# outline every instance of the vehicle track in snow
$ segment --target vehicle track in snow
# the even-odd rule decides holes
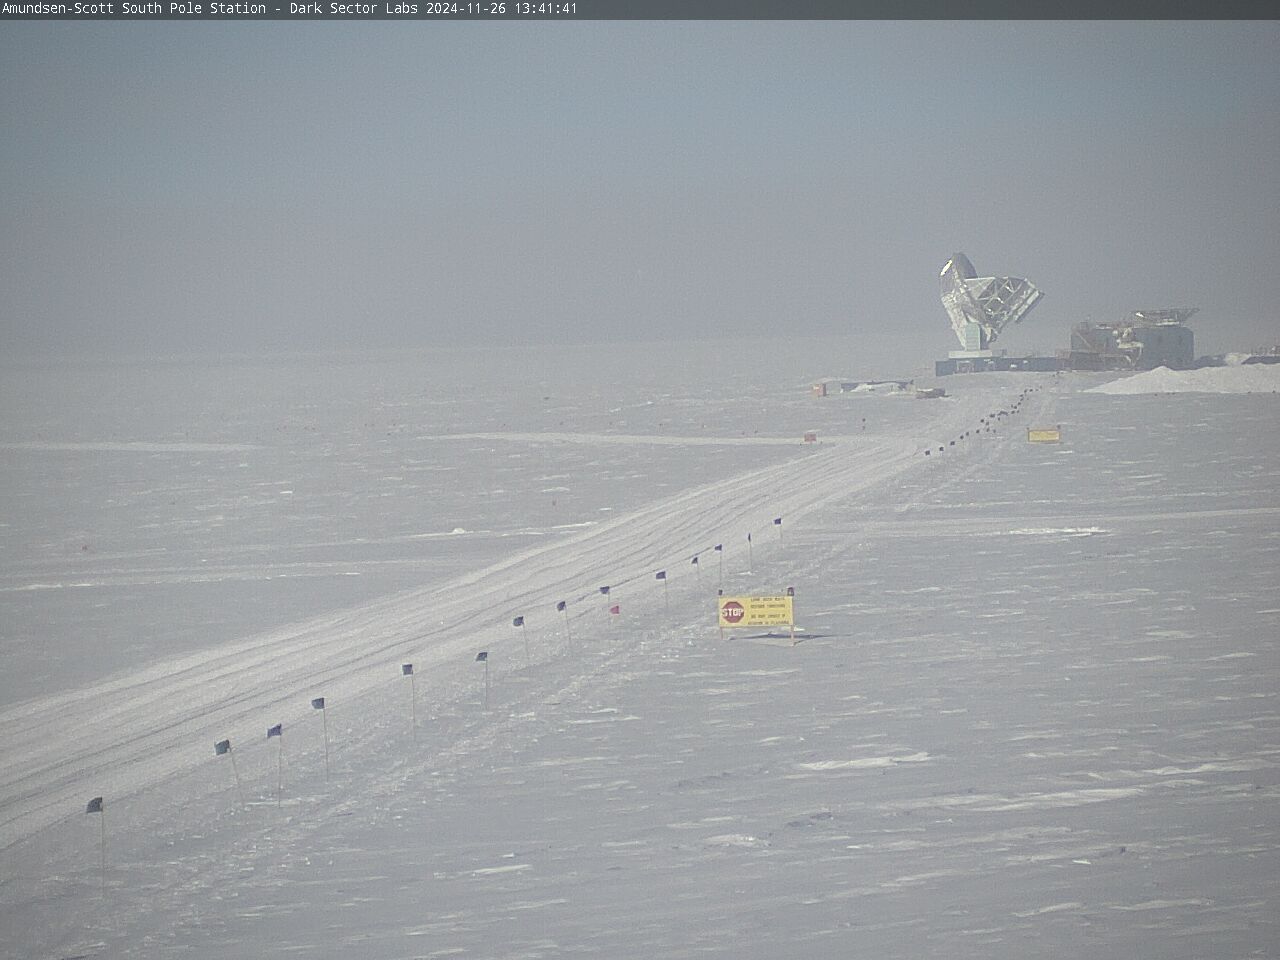
[[[305,714],[307,698],[322,692],[337,702],[353,701],[386,682],[388,664],[411,659],[424,671],[469,660],[476,650],[511,638],[511,615],[524,615],[531,627],[559,621],[553,604],[564,599],[580,629],[600,619],[598,586],[610,585],[614,601],[629,606],[655,593],[654,571],[683,564],[721,542],[742,551],[747,532],[765,533],[779,515],[791,524],[812,511],[888,480],[923,460],[922,451],[939,436],[958,433],[986,414],[987,395],[963,398],[929,411],[911,437],[852,437],[807,448],[797,458],[704,484],[438,584],[278,628],[249,639],[117,676],[77,690],[19,704],[0,714],[5,737],[0,784],[0,850],[64,818],[90,794],[130,795],[205,762],[208,744],[251,723],[295,722]]]

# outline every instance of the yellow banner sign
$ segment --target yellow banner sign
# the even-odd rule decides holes
[[[718,601],[719,623],[720,627],[794,625],[793,604],[793,596],[754,596],[720,597]]]
[[[1053,428],[1028,428],[1027,433],[1027,438],[1029,442],[1038,443],[1057,443],[1061,441],[1060,428],[1055,427]]]

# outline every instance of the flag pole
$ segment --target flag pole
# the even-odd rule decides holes
[[[530,661],[530,655],[528,637],[525,627],[525,617],[523,615],[513,618],[513,626],[519,628],[523,641],[525,656],[527,665]]]
[[[89,800],[85,807],[85,814],[99,814],[100,850],[100,897],[105,897],[106,867],[105,823],[104,806],[104,799],[101,795]]]
[[[571,632],[570,621],[567,609],[567,603],[561,601],[559,606],[564,615],[566,630],[566,638],[568,647],[571,655],[573,651],[573,642]]]
[[[277,756],[278,764],[278,779],[277,806],[281,806],[283,793],[283,724],[279,723],[267,729],[267,739],[274,737],[279,739]]]
[[[402,675],[408,676],[410,688],[411,737],[416,743],[416,698],[414,684],[414,679],[413,664],[402,664]]]
[[[215,743],[215,756],[219,756],[224,754],[229,755],[236,784],[238,795],[242,808],[247,809],[247,805],[244,796],[242,784],[236,763],[232,745],[229,739],[225,739]]]
[[[480,651],[476,656],[475,661],[484,663],[484,710],[489,708],[490,692],[489,665],[488,660],[488,651]]]
[[[328,783],[330,776],[330,753],[329,740],[327,732],[327,720],[326,701],[324,697],[313,698],[311,702],[313,709],[318,709],[322,715],[322,723],[325,751],[325,759],[326,781]]]
[[[330,776],[330,753],[329,740],[327,732],[327,711],[321,707],[323,733],[325,749],[326,781]]]
[[[790,637],[792,646],[796,645],[794,606],[794,600],[792,600],[793,607],[790,622]],[[788,586],[786,593],[787,597],[794,598],[795,594],[795,590],[793,586]]]
[[[748,563],[748,572],[753,571],[753,557],[752,538],[751,533],[747,533],[747,538],[749,558]]]
[[[247,809],[247,803],[244,796],[242,783],[235,760],[235,756],[233,752],[229,751],[233,771],[233,775],[236,781],[238,795],[241,802],[242,808]]]
[[[100,846],[101,884],[100,889],[101,895],[105,897],[106,872],[106,863],[105,816],[104,810],[99,810],[100,820]]]

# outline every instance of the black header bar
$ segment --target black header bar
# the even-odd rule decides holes
[[[1203,0],[1088,0],[1067,4],[1045,1],[975,0],[959,5],[952,0],[305,0],[32,0],[0,0],[0,20],[178,21],[403,20],[549,21],[566,20],[851,20],[1234,20],[1271,19],[1275,10],[1259,0],[1225,0],[1211,4]]]

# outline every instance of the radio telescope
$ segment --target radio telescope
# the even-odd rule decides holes
[[[940,273],[942,302],[965,355],[981,355],[988,352],[1002,331],[1011,324],[1020,322],[1042,297],[1042,292],[1033,284],[1025,279],[1013,277],[980,277],[964,253],[955,253]]]

